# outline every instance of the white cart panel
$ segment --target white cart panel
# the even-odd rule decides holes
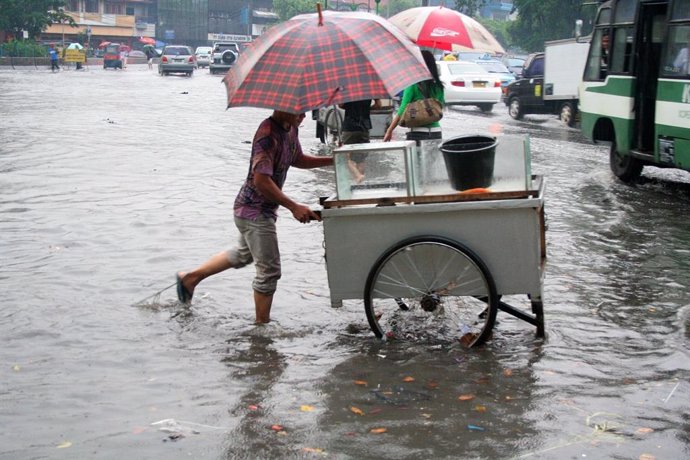
[[[496,284],[498,294],[528,294],[540,299],[543,274],[543,181],[540,181],[539,196],[531,198],[420,204],[398,204],[394,206],[363,205],[324,209],[322,213],[324,229],[328,278],[332,301],[363,298],[367,276],[377,260],[392,246],[405,239],[417,236],[445,237],[464,245],[480,257],[487,266]]]

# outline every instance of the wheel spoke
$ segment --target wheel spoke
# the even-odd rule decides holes
[[[409,340],[458,340],[469,346],[481,343],[488,338],[494,323],[498,302],[493,281],[481,260],[466,248],[454,242],[436,237],[421,237],[403,242],[389,250],[376,264],[369,275],[365,295],[365,309],[372,329],[376,335]],[[480,296],[488,300],[479,300]]]

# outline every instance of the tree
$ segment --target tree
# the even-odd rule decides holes
[[[511,42],[530,52],[543,50],[545,41],[574,37],[574,27],[576,19],[581,18],[580,8],[582,4],[582,0],[514,0],[513,4],[518,13],[518,19],[509,25],[508,30],[511,36]]]
[[[73,27],[77,26],[72,17],[66,14],[64,10],[65,4],[65,0],[0,0],[0,29],[10,32],[16,39],[22,39],[23,35],[22,31],[27,31],[29,38],[33,39],[41,34],[49,25],[59,23],[66,23]]]
[[[316,5],[317,1],[313,0],[273,0],[273,10],[279,17],[281,21],[287,20],[298,14],[311,13],[317,13]]]
[[[470,16],[475,17],[477,13],[487,2],[487,0],[455,0],[455,5],[454,9],[466,15]]]
[[[481,18],[476,18],[494,37],[506,50],[515,47],[512,37],[508,31],[510,21]]]
[[[419,0],[390,0],[385,8],[381,8],[379,12],[382,16],[390,17],[402,11],[419,6]]]

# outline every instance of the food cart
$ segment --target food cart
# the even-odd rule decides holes
[[[535,326],[537,335],[544,336],[542,289],[546,256],[544,226],[544,178],[530,174],[529,138],[502,136],[495,148],[495,160],[491,171],[490,186],[464,191],[451,184],[446,166],[438,142],[421,143],[421,148],[409,141],[344,146],[334,151],[336,194],[321,199],[328,277],[332,306],[339,307],[345,299],[363,299],[369,324],[376,337],[387,339],[425,339],[458,340],[468,346],[481,344],[489,338],[499,309]],[[351,155],[366,152],[365,178],[357,184],[348,168]],[[506,304],[501,296],[527,294],[532,312]]]

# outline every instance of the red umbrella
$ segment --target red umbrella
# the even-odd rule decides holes
[[[402,33],[384,19],[369,13],[320,11],[319,13],[300,15],[270,28],[249,46],[224,78],[228,95],[228,107],[245,106],[268,108],[294,113],[301,113],[329,105],[364,99],[389,98],[408,86],[431,77],[418,48]]]
[[[139,42],[144,43],[142,44],[154,45],[156,44],[156,40],[154,38],[150,37],[139,37]]]
[[[502,54],[506,53],[498,41],[477,21],[457,11],[441,6],[411,8],[401,12],[388,19],[398,27],[420,46],[446,50],[461,51],[476,51]]]
[[[100,43],[98,47],[101,48],[103,48],[110,44],[112,42],[104,41]]]

